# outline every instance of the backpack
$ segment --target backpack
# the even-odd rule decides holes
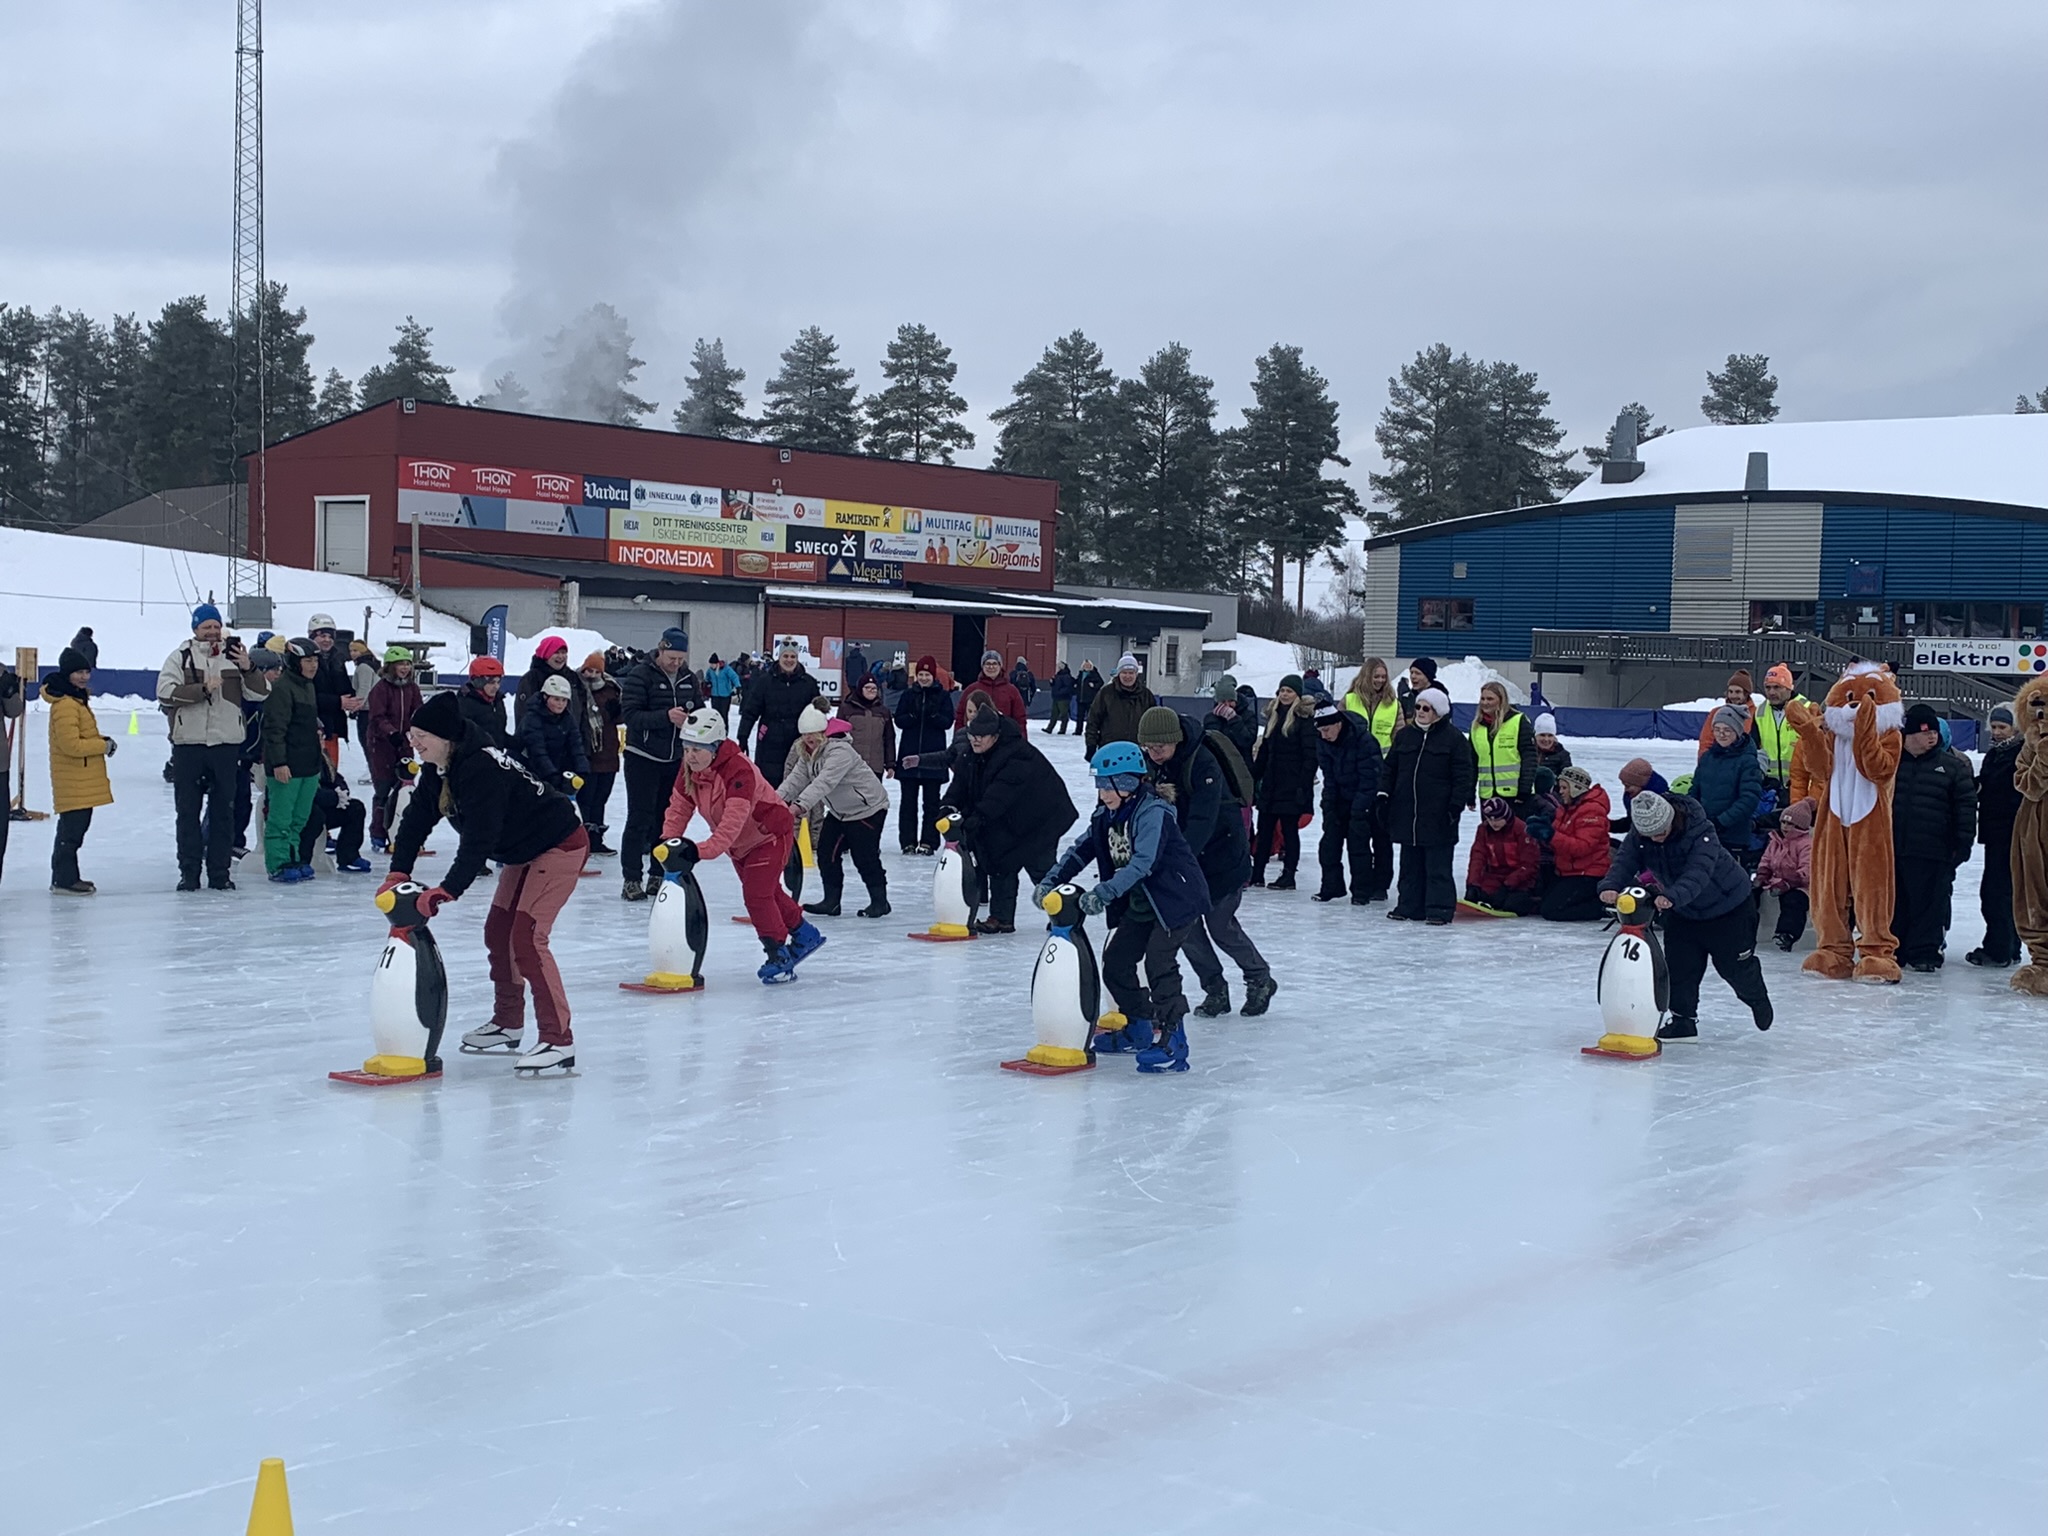
[[[1226,780],[1240,807],[1250,806],[1253,802],[1256,790],[1252,775],[1235,745],[1221,730],[1211,727],[1205,727],[1202,741],[1221,766]]]

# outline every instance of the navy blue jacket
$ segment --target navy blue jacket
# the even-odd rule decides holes
[[[1224,769],[1205,741],[1202,727],[1184,715],[1179,718],[1183,738],[1172,760],[1151,770],[1162,795],[1172,801],[1179,828],[1202,870],[1212,903],[1243,889],[1250,878],[1252,866],[1242,812]]]
[[[559,789],[568,789],[567,775],[589,776],[590,770],[583,729],[583,717],[572,700],[571,709],[557,715],[542,701],[528,708],[520,732],[520,755],[536,777]]]
[[[1072,674],[1063,663],[1050,680],[1047,686],[1052,697],[1056,700],[1071,700],[1076,696],[1077,684]]]
[[[1618,892],[1640,881],[1672,902],[1672,912],[1680,918],[1703,921],[1723,916],[1750,899],[1750,876],[1722,844],[1712,822],[1695,798],[1681,795],[1669,795],[1677,817],[1667,838],[1661,844],[1631,829],[1615,853],[1599,890]]]
[[[1105,900],[1107,925],[1113,928],[1122,921],[1139,889],[1160,925],[1174,930],[1206,914],[1211,909],[1206,880],[1178,825],[1173,808],[1147,784],[1115,811],[1099,805],[1086,829],[1039,884],[1044,889],[1070,880],[1092,860],[1097,867],[1098,890]]]
[[[1340,732],[1335,743],[1325,740],[1317,732],[1317,756],[1323,783],[1322,802],[1326,816],[1333,807],[1346,806],[1354,818],[1370,815],[1380,786],[1382,757],[1376,737],[1368,726],[1347,710],[1339,715]]]
[[[1755,744],[1745,736],[1727,748],[1712,743],[1699,758],[1693,776],[1693,796],[1717,827],[1724,846],[1733,851],[1748,850],[1752,840],[1753,822],[1764,787]]]
[[[935,682],[928,689],[914,685],[902,692],[895,706],[894,715],[899,734],[898,757],[916,755],[923,759],[916,768],[898,767],[898,779],[916,781],[940,780],[947,776],[947,761],[942,757],[932,761],[934,755],[945,753],[950,744],[955,708],[952,696]]]

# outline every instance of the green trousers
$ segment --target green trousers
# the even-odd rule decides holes
[[[264,832],[265,869],[271,873],[298,862],[299,844],[318,788],[319,778],[315,776],[295,777],[282,784],[271,775],[267,784],[267,808]]]

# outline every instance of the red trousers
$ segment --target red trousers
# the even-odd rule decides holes
[[[792,931],[805,920],[800,904],[788,894],[781,879],[795,841],[793,830],[791,835],[763,842],[733,864],[741,882],[743,899],[750,919],[759,937],[778,943],[786,941]]]
[[[567,839],[530,862],[502,867],[483,931],[495,996],[492,1023],[512,1033],[523,1029],[525,988],[531,986],[540,1039],[550,1045],[569,1046],[573,1041],[568,1000],[548,943],[554,920],[577,885],[589,846],[587,833],[580,825]]]

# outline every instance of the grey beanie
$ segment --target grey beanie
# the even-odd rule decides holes
[[[1731,705],[1724,705],[1714,710],[1711,719],[1712,726],[1717,727],[1726,722],[1741,737],[1749,728],[1749,722],[1743,711]]]
[[[1667,832],[1675,819],[1675,811],[1670,802],[1656,792],[1645,790],[1635,796],[1630,807],[1631,822],[1636,831],[1646,837],[1655,838]]]
[[[1992,709],[1989,716],[1989,723],[2003,723],[2009,725],[2015,724],[2015,717],[2012,709],[2008,706],[2001,704]]]

